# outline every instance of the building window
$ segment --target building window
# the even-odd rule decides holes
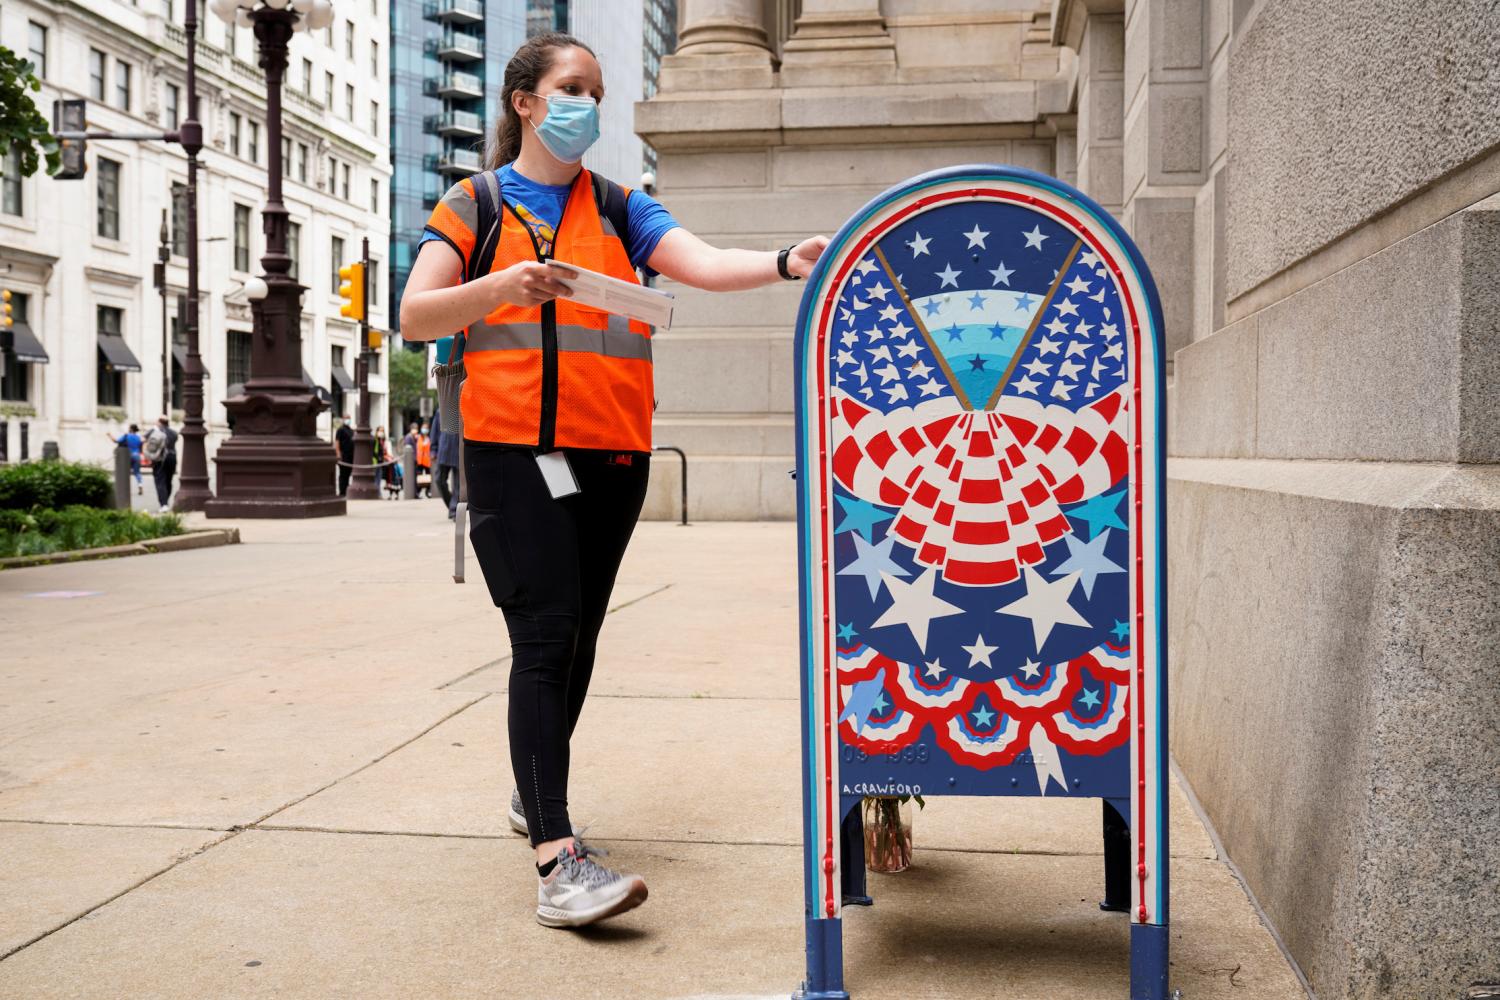
[[[305,144],[298,143],[298,178],[300,182],[306,184],[308,179],[309,147]]]
[[[117,162],[100,157],[97,163],[98,173],[96,192],[96,232],[98,236],[113,240],[119,239],[120,229],[120,175],[121,165]]]
[[[242,385],[249,380],[252,345],[252,333],[232,330],[226,334],[226,377],[229,385]]]
[[[378,307],[379,300],[380,272],[379,260],[371,259],[366,279],[368,290],[368,298],[370,305]]]
[[[178,129],[180,122],[180,90],[175,84],[165,84],[165,107],[167,127],[173,130]]]
[[[335,86],[334,74],[329,71],[325,71],[325,103],[327,110],[331,112],[334,106]]]
[[[330,279],[331,294],[337,298],[342,282],[339,271],[343,265],[344,249],[344,239],[335,235],[331,240],[331,256]]]
[[[89,53],[90,81],[90,98],[101,102],[105,100],[106,77],[106,56],[104,52],[90,48]]]
[[[0,159],[0,211],[7,215],[20,216],[24,214],[23,188],[23,179],[21,173],[21,161],[19,149],[13,144]]]
[[[241,154],[242,118],[238,113],[231,112],[229,116],[230,120],[230,132],[229,141],[231,154],[238,158]]]
[[[372,39],[371,43],[370,66],[370,73],[372,81],[377,82],[380,76],[379,45],[378,41]]]
[[[117,60],[115,66],[115,105],[123,110],[129,111],[131,106],[131,83],[132,67],[127,63]]]
[[[354,118],[355,90],[353,84],[346,84],[345,88],[346,104],[346,120],[352,123]]]
[[[301,224],[294,222],[289,222],[288,228],[287,251],[290,258],[289,276],[295,279],[300,279],[300,244]]]
[[[380,182],[378,178],[371,178],[370,210],[372,214],[379,214],[380,210]]]
[[[259,158],[260,124],[254,121],[249,121],[248,153],[248,157],[251,162],[258,164]]]
[[[352,62],[355,57],[354,49],[355,47],[355,41],[354,22],[351,20],[345,20],[345,43],[346,59]]]
[[[234,267],[237,271],[248,272],[250,268],[250,208],[236,203],[234,207],[233,240]]]
[[[162,17],[169,22],[174,20],[174,9],[172,0],[162,0]]]
[[[32,22],[28,22],[29,30],[29,46],[28,57],[33,66],[33,72],[40,79],[47,79],[47,38],[48,30],[45,26]]]
[[[283,137],[281,145],[281,159],[283,174],[284,177],[289,177],[291,173],[292,161],[291,151],[292,149],[292,143],[290,137]]]
[[[338,164],[334,158],[330,157],[328,161],[328,171],[327,190],[331,195],[336,189]]]
[[[324,28],[324,42],[331,48],[333,44],[333,31],[332,22]]]
[[[188,234],[187,230],[188,212],[187,185],[174,182],[171,186],[171,253],[178,256],[185,256],[188,248]]]
[[[124,398],[124,373],[111,369],[101,352],[96,350],[97,382],[97,406],[122,406]],[[97,334],[100,338],[108,336],[118,337],[122,335],[123,309],[100,305],[97,309]]]
[[[350,200],[351,168],[349,164],[342,164],[340,195],[344,201]]]
[[[310,97],[312,92],[314,69],[312,60],[304,58],[302,61],[303,68],[302,81],[302,89],[304,94]]]
[[[370,107],[370,124],[369,126],[371,135],[378,138],[380,134],[380,104],[376,101],[372,101]]]
[[[0,398],[10,401],[24,402],[29,400],[29,388],[31,364],[18,361],[15,351],[5,351],[4,355],[3,374],[3,394]],[[28,312],[29,296],[22,293],[12,293],[11,303],[13,321],[18,324],[28,323]]]

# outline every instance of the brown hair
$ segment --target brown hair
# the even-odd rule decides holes
[[[523,123],[512,102],[512,95],[517,91],[533,93],[540,79],[551,69],[554,49],[577,47],[595,55],[592,49],[574,36],[559,32],[547,32],[531,38],[519,47],[506,66],[500,98],[501,114],[486,144],[485,155],[485,169],[495,169],[516,159],[521,149]]]

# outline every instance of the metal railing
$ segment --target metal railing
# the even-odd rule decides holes
[[[439,133],[454,132],[478,135],[483,135],[483,125],[481,117],[474,112],[462,111],[449,111],[436,116],[433,124]]]
[[[484,8],[480,0],[435,0],[424,5],[424,17],[441,19],[451,17],[464,20],[482,21],[484,17]]]
[[[437,168],[440,172],[449,173],[459,172],[472,173],[481,169],[481,158],[479,153],[471,150],[452,149],[447,151],[438,159]]]
[[[482,95],[483,91],[483,80],[477,75],[459,71],[452,71],[444,74],[437,90],[439,94],[456,93]]]
[[[445,30],[441,38],[429,41],[428,46],[441,57],[446,53],[462,55],[475,59],[483,58],[483,45],[482,40],[465,32]]]
[[[655,446],[653,452],[666,451],[675,452],[679,456],[681,473],[681,526],[688,526],[688,480],[687,459],[684,451],[680,448],[673,446]]]

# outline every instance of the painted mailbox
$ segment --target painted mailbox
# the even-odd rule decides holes
[[[1092,797],[1104,800],[1105,909],[1127,910],[1132,923],[1130,997],[1159,1000],[1166,995],[1168,913],[1162,324],[1158,296],[1139,252],[1107,212],[1063,182],[1025,170],[979,164],[923,174],[876,197],[839,230],[807,285],[796,325],[796,376],[807,972],[799,997],[843,998],[841,907],[865,895],[858,803],[863,796],[1022,795]]]

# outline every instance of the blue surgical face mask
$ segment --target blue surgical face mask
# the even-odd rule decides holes
[[[577,163],[600,136],[598,106],[593,98],[554,94],[546,97],[549,112],[539,127],[533,123],[532,127],[543,144],[558,160],[568,163]]]

